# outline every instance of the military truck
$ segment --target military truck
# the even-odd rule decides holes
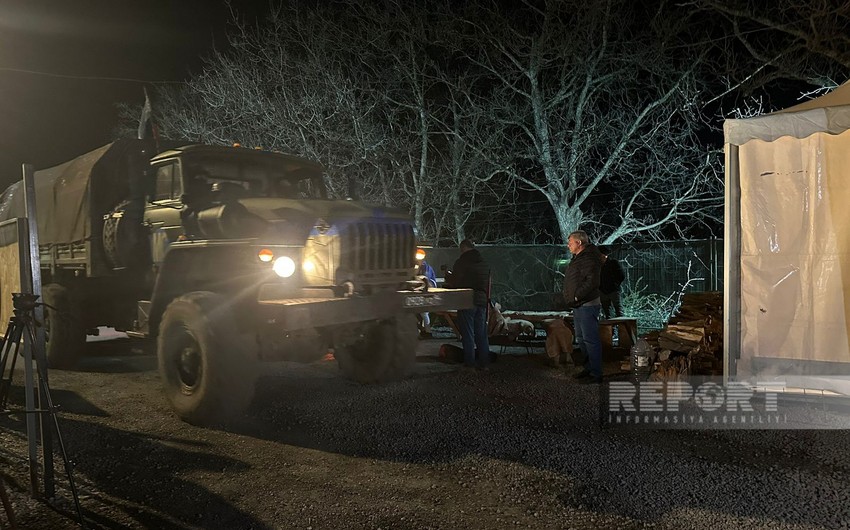
[[[331,349],[344,375],[363,383],[379,383],[404,377],[414,360],[417,338],[416,312],[472,307],[471,291],[434,289],[414,274],[416,244],[412,222],[404,212],[350,200],[330,200],[319,163],[280,153],[236,147],[198,145],[157,147],[149,140],[120,140],[56,167],[34,173],[48,363],[55,368],[71,368],[84,352],[87,337],[101,326],[112,327],[131,336],[155,340],[159,372],[170,404],[181,419],[194,424],[213,424],[227,421],[244,410],[252,399],[255,379],[263,361],[316,361]],[[0,196],[0,220],[23,216],[22,182],[15,183]]]

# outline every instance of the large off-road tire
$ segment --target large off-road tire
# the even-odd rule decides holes
[[[405,314],[394,318],[381,321],[369,327],[359,341],[335,349],[335,355],[340,368],[347,377],[358,382],[368,384],[385,382],[400,379],[407,375],[415,359],[418,336],[417,320],[413,314]]]
[[[129,201],[124,201],[114,208],[104,219],[102,239],[104,251],[111,266],[116,269],[125,268],[139,269],[148,266],[151,260],[149,234],[148,230],[143,224],[143,206],[133,204]]]
[[[62,369],[72,368],[82,355],[86,344],[86,332],[79,313],[80,308],[69,289],[59,284],[48,284],[42,288],[42,299],[45,304],[44,311],[46,346],[46,356],[49,368]]]
[[[242,413],[250,404],[254,391],[257,361],[255,342],[240,339],[231,309],[223,296],[210,292],[193,292],[180,297],[171,302],[164,313],[160,326],[157,348],[159,371],[168,401],[181,419],[191,424],[207,426],[227,423]]]

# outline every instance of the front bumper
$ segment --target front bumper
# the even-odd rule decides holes
[[[394,291],[363,296],[354,296],[346,298],[309,298],[265,300],[259,302],[259,310],[265,322],[286,331],[323,327],[391,318],[401,313],[415,313],[473,308],[473,291],[469,289],[454,289],[432,288],[426,292],[412,291]]]

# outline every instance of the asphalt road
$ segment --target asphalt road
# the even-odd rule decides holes
[[[782,405],[801,430],[756,430],[601,428],[599,422],[599,387],[578,384],[562,370],[548,368],[522,351],[500,357],[489,372],[466,372],[435,357],[441,340],[420,341],[419,361],[410,379],[393,384],[365,387],[343,380],[334,362],[270,365],[258,385],[256,399],[244,419],[228,430],[195,428],[176,419],[161,394],[153,357],[133,351],[132,343],[122,340],[89,344],[89,356],[76,371],[51,371],[52,396],[62,406],[60,420],[88,528],[350,528],[354,529],[639,528],[849,528],[850,513],[850,441],[845,430],[821,430],[841,423],[844,412],[827,404]],[[0,420],[0,467],[20,528],[76,528],[67,479],[57,459],[58,511],[29,496],[23,413],[14,412]],[[16,375],[10,401],[19,410],[21,378]],[[0,508],[0,524],[6,525],[6,511]]]

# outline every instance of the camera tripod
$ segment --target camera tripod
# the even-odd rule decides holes
[[[0,409],[7,411],[6,407],[18,356],[23,355],[18,347],[21,341],[34,353],[37,346],[36,341],[35,326],[39,324],[35,320],[35,307],[42,306],[57,311],[51,306],[37,302],[39,295],[25,293],[13,293],[13,314],[3,337],[0,341],[0,397]],[[37,361],[35,365],[40,395],[48,408],[24,409],[25,414],[50,414],[63,460],[65,469],[80,525],[85,527],[71,465],[65,447],[56,412],[47,380],[45,363],[37,362],[45,357],[32,355]]]

